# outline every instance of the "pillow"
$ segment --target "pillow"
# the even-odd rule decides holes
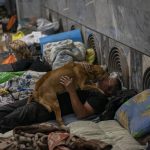
[[[60,41],[66,40],[69,39],[73,40],[75,42],[83,42],[81,31],[78,29],[70,31],[69,31],[56,34],[51,35],[44,37],[40,38],[40,43],[42,52],[43,54],[43,46],[47,43],[55,42]]]
[[[148,133],[150,133],[150,89],[148,89],[144,91],[135,96],[121,106],[117,111],[115,115],[115,119],[125,128],[129,130],[129,131],[135,138],[140,137]]]

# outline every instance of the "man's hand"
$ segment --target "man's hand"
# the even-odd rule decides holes
[[[73,81],[73,79],[67,76],[61,76],[60,81],[60,82],[65,88],[68,93],[75,91],[75,88],[72,81]]]
[[[74,110],[74,112],[78,118],[83,118],[92,114],[94,114],[94,110],[93,110],[92,106],[89,105],[88,102],[85,102],[85,104],[82,104],[77,94],[73,83],[73,79],[67,76],[62,76],[60,79],[60,83],[64,86],[68,93],[70,97],[71,102],[73,110]]]

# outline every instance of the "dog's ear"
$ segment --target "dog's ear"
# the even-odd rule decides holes
[[[103,69],[104,70],[108,72],[108,67],[105,63],[104,65],[100,65]]]
[[[96,80],[103,80],[103,79],[108,77],[109,75],[109,74],[106,70],[105,71],[101,65],[94,65],[93,70],[93,74],[96,76],[94,77],[98,79]]]

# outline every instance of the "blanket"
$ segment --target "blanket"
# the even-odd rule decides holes
[[[27,126],[23,126],[15,128],[13,131],[13,136],[8,138],[1,138],[0,141],[0,148],[2,148],[6,150],[51,150],[87,150],[85,149],[92,150],[109,150],[113,147],[112,146],[100,140],[87,140],[84,138],[74,135],[71,134],[67,131],[63,130],[55,125],[54,124],[50,124],[47,123],[43,124],[39,124]]]
[[[10,79],[11,79],[16,76],[20,76],[23,75],[24,72],[0,72],[0,84],[5,82],[9,80]]]
[[[5,89],[9,92],[7,94],[1,95],[0,96],[0,106],[2,106],[6,104],[12,103],[17,100],[21,100],[27,98],[31,93],[35,86],[36,81],[43,75],[46,73],[44,72],[27,71],[21,76],[15,77],[9,80],[8,81],[1,84],[0,85],[0,89]]]
[[[112,149],[112,145],[106,143],[100,140],[90,139],[92,140],[87,140],[84,138],[74,135],[71,134],[67,132],[51,132],[48,136],[48,144],[49,150],[110,150]]]
[[[65,41],[54,42],[45,44],[43,47],[43,55],[47,62],[52,66],[52,70],[56,69],[60,67],[69,62],[74,61],[83,61],[85,60],[85,56],[86,50],[83,44],[84,43],[78,42],[74,42],[71,40],[63,40]]]

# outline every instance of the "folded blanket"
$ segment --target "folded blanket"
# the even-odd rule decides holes
[[[58,68],[69,62],[74,61],[84,61],[85,59],[85,55],[86,51],[84,46],[83,43],[79,42],[74,42],[71,40],[63,40],[65,41],[54,42],[45,44],[43,48],[43,55],[47,62],[51,65],[53,70]]]

